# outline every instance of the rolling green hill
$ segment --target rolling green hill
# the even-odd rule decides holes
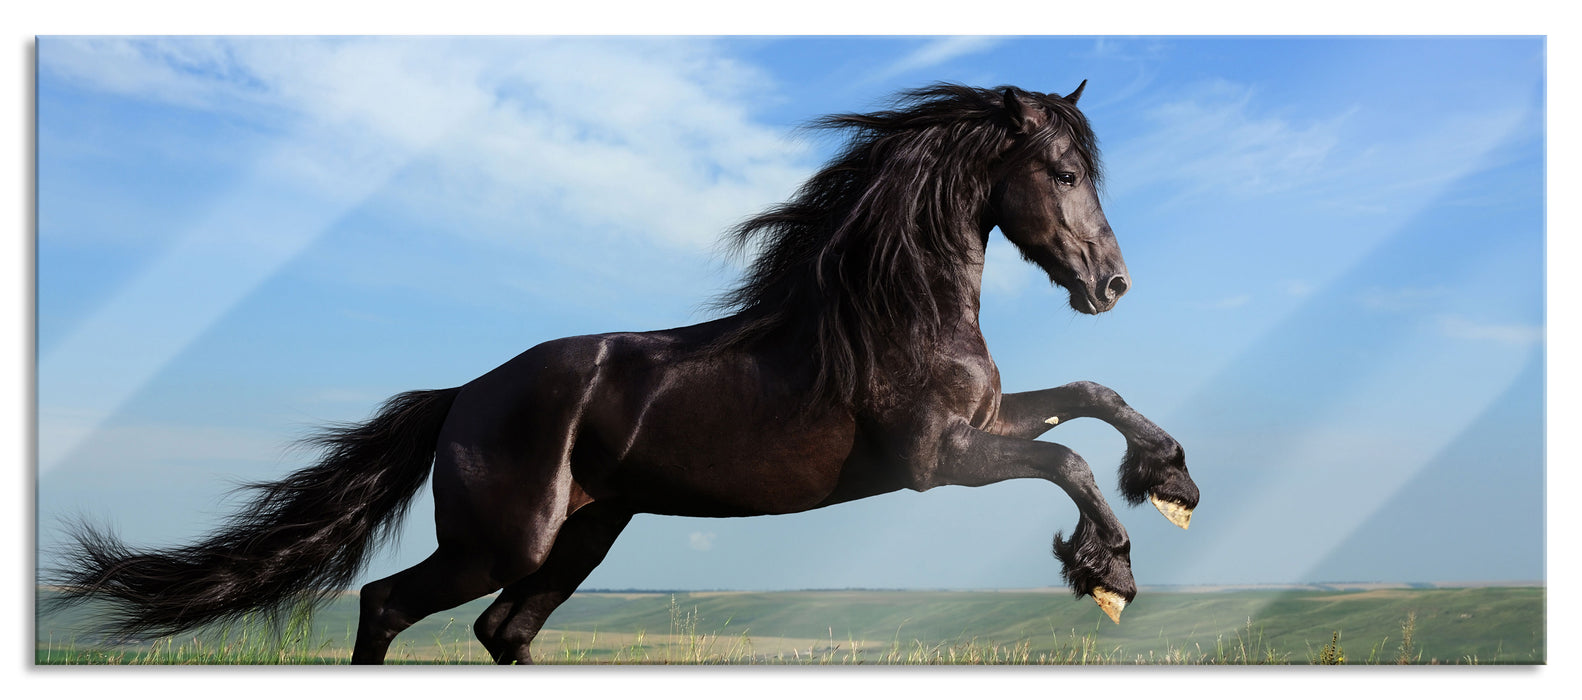
[[[1368,590],[1271,590],[1195,592],[1144,591],[1124,613],[1120,626],[1112,623],[1087,599],[1075,600],[1063,589],[1027,591],[848,591],[639,593],[589,592],[577,594],[551,617],[533,649],[538,660],[551,662],[860,663],[1020,662],[1179,663],[1310,663],[1338,631],[1347,663],[1394,663],[1400,653],[1404,626],[1411,618],[1414,663],[1532,664],[1545,662],[1544,588],[1534,587],[1485,587],[1477,588],[1380,588]],[[489,601],[482,600],[433,616],[401,635],[391,654],[395,661],[487,662],[487,656],[471,636],[470,623]],[[344,661],[356,623],[356,596],[344,595],[316,613],[311,647],[332,661]],[[59,662],[63,648],[103,645],[90,632],[92,611],[81,610],[37,621],[40,658]]]

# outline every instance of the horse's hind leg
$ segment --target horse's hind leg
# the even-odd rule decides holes
[[[1127,452],[1119,471],[1121,493],[1134,506],[1148,499],[1172,522],[1185,529],[1192,513],[1199,501],[1199,491],[1186,469],[1184,451],[1174,438],[1128,405],[1116,392],[1098,383],[1082,381],[1050,389],[1002,395],[1000,420],[991,432],[1032,440],[1061,422],[1080,417],[1093,417],[1110,424],[1127,439]]]
[[[492,558],[473,552],[443,547],[417,565],[386,578],[367,584],[361,591],[359,626],[352,658],[354,664],[382,664],[392,640],[403,630],[430,614],[468,602],[500,588],[501,584],[492,572]]]
[[[453,444],[437,453],[434,475],[435,512],[439,550],[418,565],[363,587],[359,628],[352,661],[361,664],[382,663],[394,636],[424,617],[483,596],[534,573],[545,562],[561,527],[566,521],[572,481],[553,466],[524,472],[512,468],[516,464],[480,458],[487,450]]]
[[[595,501],[573,514],[562,528],[546,561],[536,572],[506,587],[494,603],[485,610],[475,623],[475,633],[498,664],[532,664],[529,646],[555,608],[565,601],[603,559],[633,513]]]

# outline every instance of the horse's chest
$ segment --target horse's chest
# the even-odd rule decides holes
[[[919,407],[943,417],[963,417],[975,428],[983,429],[993,421],[998,413],[1001,390],[999,371],[980,341],[976,348],[982,351],[944,358],[934,374],[935,379],[928,393],[932,401],[922,402]]]

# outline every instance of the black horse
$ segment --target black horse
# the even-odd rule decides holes
[[[1005,395],[978,324],[980,282],[988,237],[995,227],[1069,293],[1070,307],[1089,315],[1110,310],[1131,283],[1096,193],[1099,166],[1093,132],[1075,105],[1083,87],[1064,97],[1005,87],[989,90],[942,84],[902,94],[891,111],[825,117],[816,126],[848,132],[846,148],[789,201],[741,224],[732,240],[761,249],[742,282],[719,302],[732,315],[683,329],[570,337],[538,345],[460,388],[402,393],[365,424],[333,427],[314,439],[325,451],[318,464],[256,488],[256,498],[218,532],[187,546],[157,551],[130,550],[111,535],[82,524],[56,581],[64,591],[63,606],[94,596],[110,603],[110,628],[121,634],[163,634],[320,600],[348,585],[432,473],[438,549],[418,565],[363,587],[353,663],[380,663],[397,633],[430,614],[501,590],[474,627],[485,648],[501,663],[530,663],[529,645],[549,615],[599,563],[635,512],[714,517],[793,513],[898,490],[1040,478],[1059,484],[1080,508],[1072,537],[1055,536],[1054,551],[1075,594],[1092,596],[1114,620],[1135,595],[1127,533],[1103,498],[1084,459],[1062,445],[1034,440],[1060,421],[1092,416],[1113,425],[1127,440],[1119,488],[1133,506],[1147,499],[1184,529],[1199,498],[1178,443],[1107,388],[1090,382]]]

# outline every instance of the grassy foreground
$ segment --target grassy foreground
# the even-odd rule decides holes
[[[532,648],[539,663],[620,664],[1542,664],[1546,658],[1543,587],[1487,588],[1392,588],[1346,591],[1301,590],[1192,593],[1144,591],[1115,626],[1088,600],[1073,600],[1066,591],[839,591],[671,593],[578,593],[556,612]],[[356,623],[356,596],[347,593],[308,617],[296,616],[276,632],[261,623],[248,623],[181,637],[118,645],[91,635],[91,608],[36,620],[37,664],[346,664]],[[460,664],[490,662],[487,654],[471,635],[471,623],[490,601],[486,599],[434,615],[400,635],[391,651],[390,662]]]

